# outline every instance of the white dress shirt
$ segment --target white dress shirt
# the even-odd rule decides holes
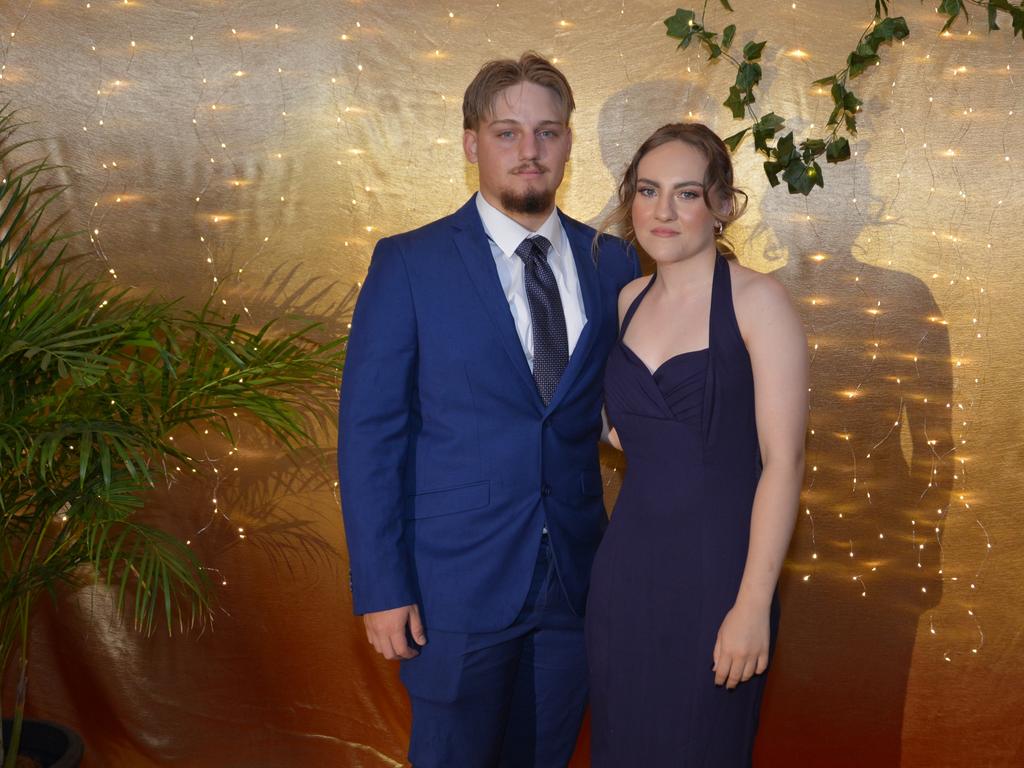
[[[527,229],[491,205],[478,192],[476,203],[497,269],[498,275],[510,309],[523,350],[532,371],[533,365],[533,343],[531,315],[525,286],[524,263],[514,252],[523,240],[532,235],[542,235],[552,244],[547,260],[557,284],[565,318],[569,355],[573,352],[587,319],[585,313],[576,265],[569,241],[555,209],[536,232]]]

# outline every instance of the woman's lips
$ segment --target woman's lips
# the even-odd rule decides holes
[[[657,228],[650,231],[653,236],[658,237],[667,238],[676,236],[681,233],[675,230],[661,228]]]

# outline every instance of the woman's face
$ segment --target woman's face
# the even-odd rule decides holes
[[[671,141],[653,149],[642,158],[638,165],[636,192],[632,204],[632,223],[638,242],[646,253],[658,263],[668,263],[687,259],[715,248],[714,229],[716,218],[706,204],[703,183],[708,163],[702,152],[692,145],[679,141]]]

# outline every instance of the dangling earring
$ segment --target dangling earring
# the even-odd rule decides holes
[[[718,237],[722,235],[724,231],[724,226],[723,222],[716,220],[713,229],[715,236]]]

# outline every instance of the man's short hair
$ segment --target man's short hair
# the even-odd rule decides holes
[[[575,107],[572,90],[564,75],[545,58],[529,50],[523,54],[518,61],[507,59],[490,61],[483,66],[466,89],[463,104],[464,129],[477,130],[482,120],[492,114],[495,99],[500,92],[509,87],[526,81],[548,88],[554,94],[564,113],[564,122],[568,124],[570,116]]]

